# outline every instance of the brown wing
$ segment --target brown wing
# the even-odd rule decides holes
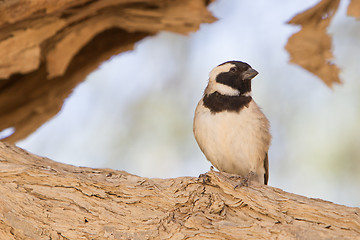
[[[266,185],[268,184],[269,172],[269,165],[268,158],[268,154],[266,153],[264,161],[264,167],[265,171],[264,178],[264,184]]]

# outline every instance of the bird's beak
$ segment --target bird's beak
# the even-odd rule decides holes
[[[249,69],[243,73],[243,79],[246,80],[250,80],[254,78],[258,73],[257,71],[251,68]]]

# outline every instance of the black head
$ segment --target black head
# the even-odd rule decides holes
[[[217,66],[214,70],[217,69],[222,71],[216,71],[217,75],[214,76],[217,83],[223,84],[237,90],[242,94],[246,93],[251,92],[251,80],[259,73],[250,66],[250,65],[244,62],[238,61],[227,61]]]

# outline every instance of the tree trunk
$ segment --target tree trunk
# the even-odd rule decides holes
[[[171,179],[152,179],[140,177],[121,171],[106,169],[95,169],[72,166],[55,162],[46,158],[36,156],[10,144],[0,143],[0,239],[172,239],[360,239],[360,209],[339,205],[318,199],[313,199],[285,192],[279,189],[268,186],[250,184],[250,186],[234,187],[239,183],[238,179],[226,176],[216,171],[210,171],[199,178],[193,177],[183,177]]]

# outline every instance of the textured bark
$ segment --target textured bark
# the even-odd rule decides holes
[[[318,199],[313,199],[285,192],[279,189],[268,186],[258,185],[234,188],[240,179],[228,177],[212,170],[202,177],[185,177],[170,179],[151,179],[140,177],[121,171],[102,169],[83,168],[57,163],[48,159],[36,156],[12,145],[0,143],[0,239],[172,239],[360,239],[360,209],[343,206]]]
[[[69,0],[55,1],[39,0],[35,1],[15,0],[0,1],[0,131],[7,128],[13,127],[16,131],[5,141],[14,142],[23,138],[35,130],[60,110],[64,100],[71,92],[73,88],[101,63],[112,55],[132,49],[135,42],[163,30],[185,34],[198,29],[200,24],[206,22],[213,22],[215,19],[206,8],[210,1],[198,0],[109,0],[105,1],[87,0]]]

